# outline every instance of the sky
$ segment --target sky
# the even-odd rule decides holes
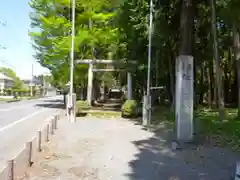
[[[32,74],[32,65],[33,67],[33,75],[37,75],[49,73],[47,69],[42,67],[36,60],[33,56],[35,52],[31,44],[31,40],[27,33],[30,31],[30,23],[29,12],[31,12],[31,8],[28,4],[29,0],[0,0],[0,22],[6,22],[6,27],[0,25],[0,45],[7,49],[0,49],[0,66],[8,67],[14,70],[18,76],[22,79],[27,79],[31,78]]]

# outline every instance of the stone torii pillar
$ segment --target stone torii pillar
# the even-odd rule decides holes
[[[92,93],[93,89],[93,63],[89,63],[88,74],[88,80],[87,95],[87,101],[91,106],[92,102],[92,95],[93,91]]]

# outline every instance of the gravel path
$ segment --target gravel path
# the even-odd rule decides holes
[[[169,129],[162,123],[162,128],[159,133],[148,132],[143,130],[141,126],[135,125],[130,121],[119,119],[113,119],[105,120],[92,117],[80,118],[75,124],[68,123],[67,120],[60,120],[59,125],[59,129],[49,145],[44,148],[44,156],[36,163],[30,169],[25,180],[225,180],[229,180],[234,169],[236,160],[239,156],[226,150],[213,147],[195,147],[180,151],[172,151],[170,147],[169,134]]]

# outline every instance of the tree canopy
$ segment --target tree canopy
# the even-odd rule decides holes
[[[188,6],[179,0],[171,0],[169,1],[162,0],[158,1],[154,1],[152,45],[152,54],[151,81],[152,85],[163,85],[167,87],[166,97],[173,102],[175,89],[175,61],[177,56],[184,51],[180,48],[185,43],[191,51],[191,53],[194,57],[194,74],[195,104],[207,104],[210,106],[216,106],[218,99],[216,91],[218,86],[215,82],[217,76],[214,54],[211,18],[212,20],[212,7],[209,1],[188,0],[187,3],[191,4],[191,8],[184,11]],[[146,84],[148,45],[149,1],[147,0],[112,1],[108,0],[90,0],[86,1],[80,0],[76,0],[76,23],[75,52],[75,59],[95,58],[100,59],[107,59],[110,51],[112,54],[111,58],[118,59],[137,60],[137,65],[134,70],[133,75],[134,89],[145,89]],[[41,65],[50,69],[57,84],[67,84],[69,77],[69,53],[71,46],[71,9],[70,0],[31,0],[30,5],[34,11],[31,13],[32,25],[35,29],[30,34],[33,40],[33,45],[36,50],[36,57]],[[239,34],[239,0],[218,0],[216,3],[216,17],[217,37],[219,44],[220,71],[221,81],[223,85],[222,90],[223,96],[225,103],[237,103],[235,96],[238,90],[237,81],[237,56],[237,49],[240,49],[239,36],[233,36]],[[87,65],[81,64],[76,64],[75,69],[74,80],[76,84],[82,84],[86,83],[87,75]],[[180,21],[182,16],[190,17],[187,25]],[[182,42],[182,39],[187,39],[191,36],[191,43]],[[193,29],[182,34],[183,28],[187,29]],[[105,76],[99,73],[99,78]],[[115,77],[119,77],[116,72]]]

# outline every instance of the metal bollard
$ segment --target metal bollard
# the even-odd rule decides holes
[[[233,180],[240,180],[240,162],[238,162],[237,161],[236,166],[235,179]]]

